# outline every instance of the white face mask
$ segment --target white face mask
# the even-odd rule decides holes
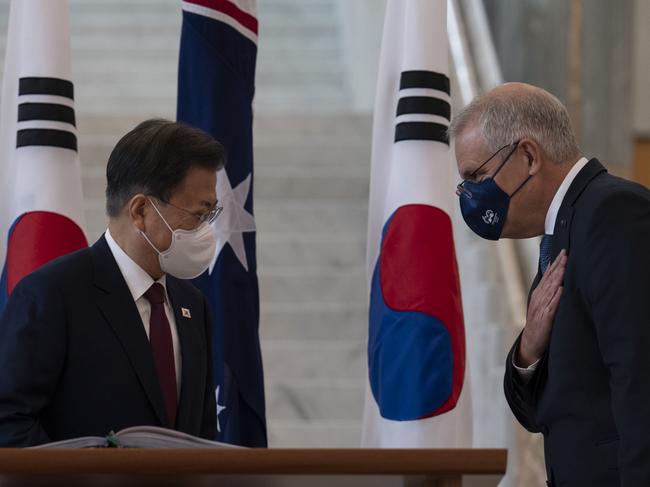
[[[152,248],[158,253],[160,266],[162,271],[180,279],[192,279],[198,277],[208,268],[214,257],[216,249],[216,239],[209,223],[205,222],[201,224],[195,230],[172,229],[150,198],[153,207],[172,234],[171,244],[167,250],[161,251],[155,247],[144,232],[140,232]]]

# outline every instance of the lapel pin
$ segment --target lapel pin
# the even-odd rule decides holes
[[[182,316],[186,318],[191,318],[191,313],[189,309],[182,307],[181,310]]]

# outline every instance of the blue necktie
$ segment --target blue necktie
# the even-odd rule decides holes
[[[545,234],[541,240],[540,249],[540,257],[539,261],[541,274],[542,273],[543,275],[551,263],[552,253],[552,243],[553,235]]]

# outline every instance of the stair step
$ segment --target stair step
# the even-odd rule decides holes
[[[360,384],[365,377],[367,369],[366,360],[366,344],[365,340],[354,341],[350,340],[313,340],[309,341],[289,339],[285,340],[266,340],[262,342],[262,351],[265,367],[265,377],[272,381],[279,378],[288,381],[299,380],[342,379],[358,379]]]
[[[267,407],[271,414],[268,418],[269,422],[292,420],[357,420],[362,415],[365,393],[365,382],[361,377],[355,380],[341,379],[335,379],[315,380],[311,378],[303,381],[278,379],[268,380],[265,385]]]
[[[342,448],[347,447],[352,448],[359,447],[361,440],[361,420],[352,421],[334,420],[312,421],[287,420],[289,421],[278,421],[268,422],[269,447],[304,448]],[[369,486],[374,484],[369,482]]]

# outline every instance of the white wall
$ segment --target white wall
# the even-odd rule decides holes
[[[650,27],[650,2],[647,0],[635,0],[634,50],[633,57],[634,61],[633,72],[633,96],[634,118],[633,129],[637,135],[650,136]]]

